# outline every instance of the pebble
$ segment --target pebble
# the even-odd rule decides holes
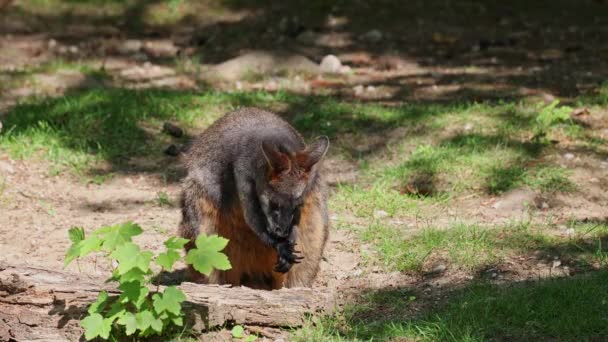
[[[358,85],[354,87],[353,88],[354,94],[358,96],[363,94],[365,89],[363,85]]]
[[[382,210],[375,210],[373,214],[373,216],[375,219],[379,219],[384,218],[389,216],[389,215],[386,211]]]
[[[474,127],[472,123],[466,123],[464,127],[464,128],[465,131],[469,131],[473,129],[473,127]]]
[[[379,42],[381,39],[382,41],[383,36],[382,32],[376,29],[374,29],[367,32],[361,36],[361,39],[366,41],[373,42]]]
[[[321,71],[324,73],[339,73],[342,66],[341,61],[334,55],[326,55],[322,60],[320,66]]]
[[[574,154],[570,153],[567,153],[563,155],[564,159],[569,160],[575,159],[573,158],[575,157]]]

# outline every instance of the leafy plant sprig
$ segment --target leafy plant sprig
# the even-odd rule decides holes
[[[87,238],[83,228],[74,227],[69,230],[69,237],[72,243],[65,256],[65,267],[75,259],[84,257],[95,252],[101,252],[117,263],[108,281],[118,282],[119,295],[111,295],[105,291],[100,292],[95,302],[88,307],[88,314],[81,322],[87,341],[96,338],[108,339],[111,334],[115,336],[122,335],[143,337],[165,333],[174,327],[180,327],[184,325],[181,303],[186,300],[185,294],[178,288],[174,286],[165,287],[161,293],[158,286],[152,292],[149,287],[155,275],[151,268],[152,261],[163,270],[170,271],[181,256],[179,252],[189,240],[173,236],[164,242],[165,251],[155,256],[152,252],[141,250],[139,246],[132,242],[132,238],[144,232],[140,226],[131,222],[103,227],[93,231]],[[186,256],[185,262],[192,265],[199,272],[209,275],[213,269],[226,270],[231,268],[229,260],[221,251],[226,247],[228,240],[216,235],[207,236],[201,233],[195,242],[196,248],[190,250]]]

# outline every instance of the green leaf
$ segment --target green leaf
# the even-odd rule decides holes
[[[98,236],[90,236],[90,237],[75,243],[73,243],[66,254],[66,258],[65,260],[64,267],[66,266],[77,257],[82,257],[92,252],[101,250],[102,241]]]
[[[98,296],[95,302],[94,302],[89,306],[88,311],[89,314],[97,313],[101,313],[105,307],[107,303],[108,299],[108,293],[105,291],[101,291]]]
[[[174,317],[173,319],[172,317],[172,322],[177,326],[183,326],[183,318],[181,317]]]
[[[83,228],[79,227],[71,227],[73,228],[69,229],[68,234],[70,239],[73,243],[77,243],[85,239],[85,233]]]
[[[142,283],[137,281],[133,281],[129,282],[124,282],[120,284],[119,289],[123,291],[119,298],[119,302],[124,303],[131,302],[135,307],[139,309],[146,299],[149,293],[149,289],[145,286],[142,286]]]
[[[163,243],[168,249],[179,249],[183,248],[185,244],[189,242],[189,240],[187,239],[182,238],[173,236]]]
[[[156,293],[153,297],[153,305],[155,310],[157,314],[161,314],[162,312],[167,311],[175,315],[179,315],[181,312],[181,302],[185,301],[186,297],[182,291],[178,289],[174,286],[171,286],[166,288],[162,294],[162,295]]]
[[[227,239],[215,235],[209,236],[202,234],[195,240],[196,248],[189,251],[186,257],[186,262],[192,265],[197,271],[206,275],[209,275],[213,269],[226,270],[231,268],[230,262],[225,254],[219,252],[227,245],[228,241]]]
[[[127,337],[128,336],[132,334],[137,330],[138,324],[136,317],[136,316],[129,312],[126,312],[117,322],[118,324],[126,326],[125,327]]]
[[[156,332],[161,333],[163,329],[163,324],[162,320],[158,319],[154,319],[151,324],[151,328],[156,331]]]
[[[144,272],[138,268],[134,268],[121,275],[120,275],[116,269],[113,273],[114,278],[120,283],[133,282],[138,282],[142,284],[145,283],[145,275],[149,273],[150,272]]]
[[[135,268],[137,268],[144,272],[148,272],[149,270],[150,262],[153,255],[151,251],[145,251],[141,252],[138,246],[131,242],[127,242],[116,249],[110,256],[119,262],[117,269],[119,275],[122,275]]]
[[[141,234],[143,231],[140,226],[131,222],[127,222],[122,224],[109,227],[109,229],[105,230],[101,233],[97,233],[103,236],[104,243],[102,248],[109,252],[114,251],[118,247],[132,241],[132,237]]]
[[[242,326],[238,325],[234,326],[231,332],[233,337],[236,338],[240,339],[243,338],[244,329]]]
[[[80,322],[81,326],[85,329],[85,336],[86,340],[91,340],[96,337],[100,337],[104,339],[108,339],[111,329],[112,321],[105,319],[98,313],[94,313],[86,317]]]
[[[144,333],[148,328],[152,328],[154,330],[158,332],[162,332],[163,322],[159,319],[154,317],[151,311],[146,310],[136,314],[136,319],[138,323],[138,328]]]
[[[257,340],[258,338],[257,336],[253,335],[248,335],[246,339],[244,340],[247,342],[252,342]]]
[[[174,250],[169,249],[171,250],[167,250],[167,252],[161,253],[156,257],[155,263],[162,267],[166,270],[170,271],[172,268],[175,262],[180,259],[180,254]]]

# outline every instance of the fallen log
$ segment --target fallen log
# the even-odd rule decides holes
[[[78,321],[85,316],[88,305],[93,302],[102,289],[112,293],[118,293],[115,286],[104,284],[104,279],[84,275],[27,266],[7,265],[0,265],[0,341],[74,341],[79,339],[83,332]],[[183,305],[187,320],[195,331],[201,331],[226,324],[237,324],[278,327],[296,327],[302,324],[306,314],[310,314],[327,311],[333,306],[333,297],[326,290],[305,288],[282,289],[273,291],[253,290],[248,288],[187,283],[183,283],[179,286],[189,299]]]

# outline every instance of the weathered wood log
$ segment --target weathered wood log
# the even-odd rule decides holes
[[[0,265],[0,341],[74,341],[80,339],[83,332],[79,325],[79,320],[86,315],[87,307],[97,296],[102,289],[117,294],[116,287],[104,283],[103,279],[83,275],[26,266]],[[195,331],[201,331],[228,323],[264,326],[298,326],[302,324],[305,315],[329,310],[333,305],[333,297],[326,291],[308,288],[284,289],[273,291],[254,290],[243,287],[236,287],[182,283],[179,287],[183,290],[189,300],[183,305],[187,318]]]

